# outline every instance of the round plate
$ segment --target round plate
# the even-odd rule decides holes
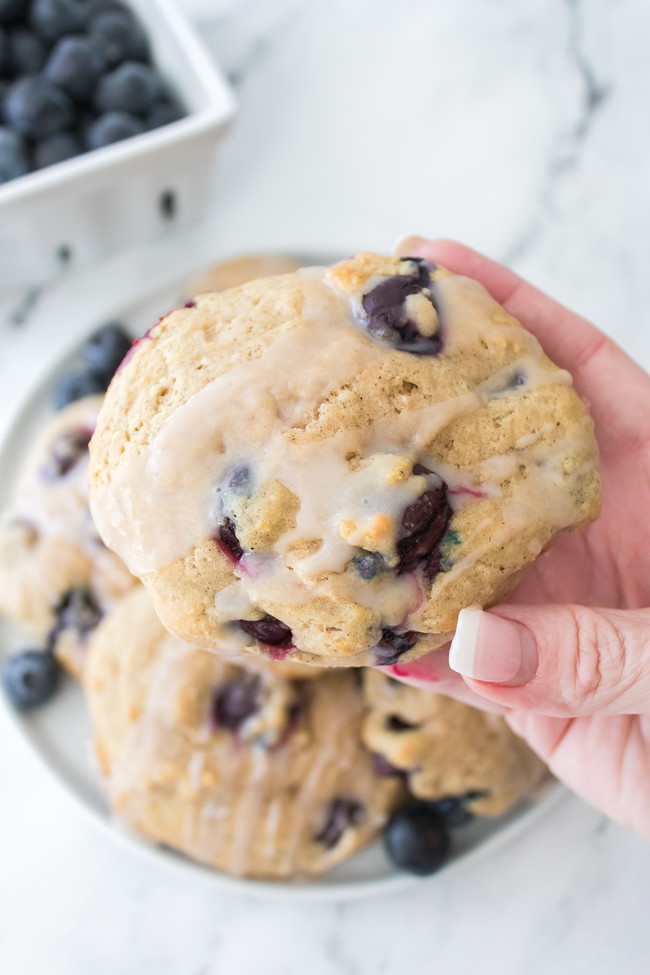
[[[322,900],[352,899],[399,891],[424,881],[394,869],[379,842],[354,856],[325,875],[307,882],[263,882],[234,878],[193,861],[130,832],[116,822],[104,799],[100,774],[93,760],[90,730],[80,686],[69,680],[51,703],[26,715],[11,710],[14,723],[41,761],[97,825],[132,851],[180,872],[221,888],[277,899]],[[181,303],[182,281],[145,293],[126,307],[108,305],[91,321],[72,316],[67,323],[65,341],[69,352],[61,356],[61,334],[49,350],[39,343],[39,358],[31,363],[22,401],[16,404],[0,448],[0,469],[4,473],[0,487],[0,505],[6,505],[24,455],[47,416],[52,414],[51,397],[54,383],[75,361],[79,341],[102,322],[113,320],[124,322],[135,335],[141,334],[162,314]],[[536,793],[499,820],[477,820],[454,832],[454,852],[446,870],[496,849],[533,824],[565,791],[551,780]],[[0,623],[0,659],[30,642],[5,623]],[[319,263],[310,256],[304,263]]]

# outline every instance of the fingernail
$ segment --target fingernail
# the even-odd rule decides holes
[[[427,243],[424,237],[413,234],[405,234],[398,238],[393,247],[393,251],[396,256],[419,256],[418,248]]]
[[[478,607],[469,607],[460,612],[455,634],[450,647],[449,662],[452,669],[461,675],[485,682],[520,686],[532,679],[537,668],[538,658],[535,642],[529,630],[521,624],[485,611]]]

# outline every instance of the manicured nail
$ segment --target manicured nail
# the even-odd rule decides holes
[[[398,238],[393,247],[393,251],[396,256],[420,256],[417,248],[427,243],[424,237],[413,234],[405,234]]]
[[[469,607],[460,612],[455,634],[450,647],[449,662],[452,669],[464,676],[486,682],[520,686],[526,683],[533,677],[537,667],[538,660],[535,642],[529,630],[521,624],[485,611],[478,607]]]

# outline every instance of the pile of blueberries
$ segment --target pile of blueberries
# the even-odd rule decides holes
[[[115,0],[0,0],[0,183],[158,127],[181,118],[184,112],[169,91],[151,60],[147,35],[129,8]]]

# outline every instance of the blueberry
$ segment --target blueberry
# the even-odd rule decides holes
[[[0,78],[4,75],[5,71],[9,71],[9,49],[8,38],[4,30],[0,26]]]
[[[261,678],[255,674],[244,673],[223,685],[218,689],[214,700],[212,715],[215,726],[235,731],[253,714],[258,710],[260,704]]]
[[[59,634],[63,631],[73,631],[81,637],[87,636],[98,624],[102,618],[103,612],[91,590],[84,587],[74,587],[65,592],[63,596],[55,608],[54,613],[57,621],[50,635],[50,643],[55,642]]]
[[[93,45],[91,41],[84,37],[64,37],[57,42],[48,59],[44,69],[45,77],[64,91],[78,103],[86,103],[91,100],[101,74],[104,69],[104,61]]]
[[[0,24],[11,24],[21,20],[27,11],[29,0],[0,0]]]
[[[167,99],[163,99],[153,106],[145,118],[145,123],[148,130],[155,129],[167,124],[177,121],[183,117],[184,113],[180,107]]]
[[[162,93],[162,81],[152,68],[137,61],[126,61],[120,65],[100,80],[95,97],[95,106],[100,112],[121,111],[137,115],[145,115],[159,99]]]
[[[351,561],[357,573],[363,580],[368,581],[374,578],[387,569],[386,563],[380,554],[375,552],[363,552],[365,553],[355,556]]]
[[[417,323],[408,317],[405,310],[407,297],[427,291],[425,296],[437,311],[434,299],[430,289],[429,267],[425,262],[415,263],[415,273],[407,275],[397,275],[386,278],[368,292],[362,299],[362,306],[366,315],[365,326],[371,335],[395,348],[418,355],[437,355],[441,348],[441,334],[425,335],[420,332]]]
[[[90,124],[86,132],[86,142],[89,149],[98,149],[142,133],[144,129],[143,122],[127,112],[112,111],[102,115]]]
[[[465,796],[446,797],[433,801],[427,801],[427,806],[435,812],[445,824],[449,828],[454,828],[465,824],[473,820],[474,816],[467,808],[466,801],[474,795],[471,793]]]
[[[120,323],[111,322],[96,330],[84,343],[81,348],[81,355],[90,370],[105,376],[111,378],[130,349],[132,340]]]
[[[314,838],[316,842],[323,844],[328,849],[333,848],[339,841],[345,829],[349,826],[357,826],[362,822],[365,812],[363,805],[356,800],[345,797],[340,797],[333,800],[327,808],[322,826]]]
[[[239,623],[242,630],[262,643],[272,646],[283,647],[290,647],[292,643],[292,632],[290,628],[273,616],[267,614],[260,620],[240,620]]]
[[[106,378],[91,372],[85,371],[67,374],[60,379],[55,387],[53,397],[54,409],[60,410],[72,402],[87,396],[104,393],[106,389]]]
[[[247,467],[240,467],[234,470],[227,483],[228,490],[238,495],[246,496],[250,494],[251,488],[251,470]]]
[[[37,170],[66,160],[82,153],[84,148],[79,137],[74,132],[62,132],[50,136],[38,142],[34,149],[34,165]]]
[[[88,33],[110,68],[114,67],[126,60],[143,61],[147,60],[148,54],[148,45],[146,36],[142,28],[130,11],[124,9],[99,12],[91,22]]]
[[[402,520],[402,536],[397,544],[397,551],[399,556],[398,573],[412,570],[420,565],[427,580],[431,580],[440,569],[440,557],[437,547],[448,526],[452,513],[447,497],[445,485],[441,485],[426,491],[414,502],[406,508]]]
[[[83,31],[87,25],[94,12],[95,0],[34,0],[31,10],[30,23],[43,39],[49,42],[53,42],[63,35]]]
[[[26,28],[19,27],[10,32],[8,36],[8,57],[10,70],[14,76],[19,76],[29,74],[34,74],[40,71],[47,57],[47,49],[42,40],[34,33]]]
[[[244,551],[237,536],[234,523],[230,518],[226,518],[219,528],[218,535],[219,546],[226,558],[235,563],[239,562],[243,555]]]
[[[86,428],[67,431],[58,436],[51,446],[49,456],[40,469],[41,474],[47,481],[55,480],[64,476],[73,469],[82,457],[87,456],[89,442],[94,431]]]
[[[390,627],[383,627],[382,632],[382,637],[374,649],[374,660],[376,666],[389,666],[394,664],[404,653],[415,645],[422,634],[416,631],[406,631],[400,632]]]
[[[29,137],[39,139],[67,128],[73,121],[74,111],[72,102],[65,93],[41,76],[27,76],[16,81],[12,84],[5,98],[4,109],[6,122],[17,131]]]
[[[439,815],[426,803],[414,802],[402,807],[393,814],[388,823],[384,832],[384,844],[389,857],[400,868],[418,875],[428,875],[440,869],[448,859],[450,848],[449,836],[445,824]]]
[[[18,177],[28,172],[29,165],[26,146],[21,136],[12,130],[5,127],[0,127],[0,184]]]
[[[60,670],[57,660],[51,652],[40,650],[27,650],[7,658],[2,669],[2,679],[6,694],[11,704],[19,710],[27,710],[43,704],[52,697],[58,685]]]

